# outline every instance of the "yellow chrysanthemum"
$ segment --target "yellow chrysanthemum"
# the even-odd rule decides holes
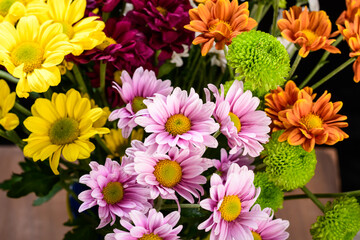
[[[43,0],[0,0],[0,22],[6,21],[11,23],[14,25],[21,17],[26,16],[32,15],[33,11],[28,11],[29,8],[36,10],[39,3],[41,3],[40,4],[44,2]]]
[[[86,5],[86,0],[48,0],[45,6],[45,12],[39,12],[36,16],[40,19],[53,20],[54,22],[58,22],[62,24],[63,28],[63,32],[68,35],[70,42],[74,48],[73,55],[80,55],[84,50],[88,50],[92,49],[103,42],[106,36],[103,30],[105,26],[104,22],[97,19],[100,18],[96,16],[84,18],[85,11]]]
[[[27,17],[22,17],[17,24],[16,28],[8,22],[4,22],[0,24],[0,53],[1,65],[5,66],[8,72],[14,76],[20,79],[16,88],[16,92],[19,97],[29,97],[28,92],[44,92],[48,90],[49,86],[55,86],[59,84],[61,80],[60,72],[57,65],[61,63],[66,55],[73,50],[72,46],[68,41],[68,37],[62,33],[62,28],[61,24],[56,24],[48,21],[40,25],[35,15]]]
[[[16,97],[15,92],[10,93],[10,89],[6,82],[4,80],[0,80],[0,125],[2,125],[5,130],[12,130],[16,128],[19,124],[19,120],[17,116],[13,113],[9,113],[9,112],[13,107],[14,106]]]
[[[96,129],[97,128],[103,127],[106,123],[111,112],[109,108],[110,107],[105,107],[101,110],[103,110],[103,114],[101,116],[96,122],[95,121],[93,125]],[[95,108],[99,107],[95,102],[93,98],[92,100],[86,92],[84,95],[83,93],[83,97],[85,97],[89,99],[91,104],[91,108]]]
[[[89,141],[89,138],[97,134],[104,134],[109,133],[109,129],[105,128],[95,128],[94,124],[103,114],[102,108],[91,108],[91,104],[89,99],[82,97],[78,91],[71,89],[66,94],[60,93],[61,94],[53,93],[51,101],[43,98],[37,99],[31,109],[33,116],[27,118],[24,122],[25,127],[32,132],[28,138],[24,140],[28,142],[24,149],[24,155],[33,158],[33,161],[49,159],[50,164],[52,171],[56,174],[60,174],[57,170],[61,153],[66,160],[73,162],[79,159],[85,159],[90,157],[90,154],[95,148],[94,144]]]
[[[133,130],[131,134],[130,140],[130,142],[128,138],[123,138],[121,129],[112,129],[110,130],[110,134],[105,135],[104,137],[106,145],[112,153],[112,156],[108,156],[112,158],[115,157],[121,157],[125,154],[125,150],[129,147],[132,140],[137,140],[142,141],[144,132],[145,131],[141,128],[137,130]]]

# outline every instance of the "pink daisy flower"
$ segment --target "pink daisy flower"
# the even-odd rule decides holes
[[[126,106],[122,108],[115,110],[111,113],[109,117],[109,121],[113,121],[119,118],[118,124],[118,128],[122,129],[123,137],[128,138],[133,128],[137,126],[134,120],[136,116],[141,114],[146,107],[143,101],[147,98],[152,97],[156,94],[166,95],[170,94],[173,88],[171,86],[171,81],[169,80],[162,81],[161,79],[157,79],[155,73],[152,71],[145,70],[141,67],[136,69],[131,79],[130,75],[125,71],[123,71],[121,77],[122,87],[115,83],[114,82],[114,87],[119,93]]]
[[[270,130],[269,125],[271,123],[271,119],[267,117],[265,111],[256,110],[260,102],[260,101],[257,97],[253,97],[250,91],[243,91],[243,82],[237,81],[236,79],[224,97],[224,88],[221,84],[221,95],[215,86],[211,84],[208,85],[209,89],[213,92],[216,100],[216,107],[214,113],[215,120],[221,125],[220,131],[227,137],[229,145],[231,149],[230,154],[233,154],[243,148],[243,155],[249,155],[252,157],[257,157],[263,149],[262,143],[266,143],[269,138],[268,134]],[[210,101],[210,94],[207,89],[207,100]]]
[[[284,240],[288,239],[289,235],[289,233],[285,231],[289,226],[289,221],[280,219],[277,219],[273,220],[273,218],[274,214],[272,209],[270,208],[265,208],[262,212],[266,213],[268,217],[266,218],[268,219],[260,220],[258,222],[258,227],[256,230],[252,230],[252,234],[253,234],[255,240],[259,239],[264,240]],[[260,205],[256,204],[252,209],[251,211],[256,211],[261,212],[261,208]]]
[[[114,233],[110,233],[105,236],[105,240],[136,240],[140,239],[163,240],[174,240],[179,239],[178,235],[182,229],[182,225],[175,227],[178,222],[180,218],[180,213],[176,211],[169,213],[165,218],[161,212],[156,212],[156,209],[151,209],[148,214],[148,216],[141,212],[134,210],[130,212],[130,218],[133,224],[128,221],[122,219],[120,222],[122,226],[128,230],[129,232],[124,231],[116,229],[115,228]]]
[[[241,167],[242,166],[247,166],[249,170],[252,170],[256,167],[250,164],[253,164],[254,158],[247,156],[248,155],[244,156],[242,154],[242,149],[237,152],[234,154],[229,154],[229,156],[227,152],[223,147],[221,150],[221,155],[220,160],[214,159],[212,160],[213,164],[213,165],[221,174],[221,178],[226,181],[226,177],[229,169],[232,163],[236,163],[237,164]]]
[[[215,107],[214,103],[208,102],[204,104],[193,88],[188,96],[187,91],[183,91],[179,88],[175,88],[172,94],[166,97],[157,95],[150,101],[145,101],[147,107],[145,115],[137,117],[134,121],[141,126],[145,127],[145,132],[152,133],[145,139],[144,146],[157,146],[157,151],[165,153],[172,147],[178,146],[183,149],[188,148],[192,145],[199,147],[204,146],[215,148],[219,145],[217,141],[211,134],[218,130],[219,126],[211,117]]]
[[[200,174],[207,169],[207,165],[203,161],[201,157],[203,155],[196,151],[191,151],[191,149],[179,149],[174,147],[169,150],[168,154],[157,153],[157,152],[150,155],[146,152],[139,151],[135,152],[134,166],[137,176],[136,180],[139,184],[150,187],[150,193],[152,200],[160,196],[165,199],[170,199],[177,200],[175,192],[176,192],[191,203],[194,203],[193,195],[197,198],[204,194],[204,190],[201,185],[206,183],[206,178]]]
[[[141,185],[137,184],[135,180],[136,176],[132,176],[125,173],[123,169],[123,164],[121,165],[117,162],[107,158],[105,165],[101,165],[93,161],[89,164],[92,170],[89,174],[84,175],[80,178],[79,182],[86,185],[91,188],[80,193],[78,197],[83,202],[79,208],[79,212],[82,212],[96,205],[99,205],[99,213],[100,223],[97,228],[101,228],[111,222],[112,226],[116,220],[116,216],[123,217],[129,217],[129,212],[132,210],[138,210],[146,213],[152,206],[148,201],[149,197],[149,190]]]
[[[262,212],[249,211],[260,194],[260,188],[256,189],[253,183],[254,177],[254,173],[245,166],[240,168],[237,164],[232,164],[229,169],[225,184],[218,174],[213,174],[210,181],[210,198],[201,201],[200,206],[209,211],[213,212],[209,218],[198,226],[199,230],[211,231],[211,240],[233,240],[237,239],[248,240],[253,240],[253,236],[250,229],[257,229],[258,225],[257,222],[261,220],[266,219],[267,215]]]

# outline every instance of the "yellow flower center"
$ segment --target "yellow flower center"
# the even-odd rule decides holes
[[[302,123],[306,126],[307,129],[321,128],[323,127],[323,123],[321,118],[319,116],[312,113],[311,113],[307,115],[306,116],[301,118],[300,121]]]
[[[173,135],[173,136],[180,135],[187,132],[191,129],[191,123],[190,119],[185,116],[181,114],[175,114],[167,119],[165,126],[166,131]]]
[[[0,0],[0,16],[1,14],[4,18],[7,15],[10,8],[13,4],[14,2],[15,4],[16,0]]]
[[[159,183],[163,186],[166,187],[171,188],[173,187],[181,181],[182,177],[182,169],[180,165],[180,164],[175,161],[170,161],[172,160],[164,159],[166,160],[161,160],[155,165],[154,169],[154,175]]]
[[[62,22],[58,22],[62,25],[63,29],[63,33],[64,33],[70,38],[68,39],[72,39],[74,35],[74,31],[72,25],[69,24],[69,23],[61,21]]]
[[[231,35],[232,31],[233,33],[231,25],[230,26],[229,22],[221,20],[218,20],[220,21],[210,27],[209,30],[209,32],[213,32],[218,29],[219,24],[220,25],[225,25],[222,27],[226,26],[224,27],[227,28]]]
[[[236,128],[239,133],[241,130],[241,123],[239,117],[234,114],[235,113],[229,112],[229,115],[231,120],[234,124],[234,125]]]
[[[168,15],[167,14],[167,10],[164,8],[160,6],[157,6],[156,9],[164,16]]]
[[[304,33],[308,41],[306,44],[308,46],[314,43],[314,42],[318,37],[318,35],[312,31],[307,29],[306,30],[302,30],[302,33]]]
[[[79,123],[75,120],[70,118],[63,118],[54,122],[51,126],[49,130],[49,136],[51,143],[55,144],[56,145],[63,145],[71,143],[78,138],[78,137],[80,133],[79,127]]]
[[[140,238],[137,240],[162,240],[164,239],[160,237],[156,234],[152,233],[148,234],[145,234]]]
[[[32,71],[37,68],[40,68],[43,61],[44,50],[43,49],[40,45],[40,44],[33,42],[23,42],[14,48],[14,49],[11,53],[11,59],[15,66],[20,66],[18,65],[24,64],[24,66],[23,71],[27,73]]]
[[[124,194],[124,190],[122,184],[119,182],[109,182],[103,189],[102,191],[104,200],[109,204],[114,204],[120,202],[123,198]]]
[[[241,209],[241,202],[238,196],[234,195],[229,195],[231,196],[225,196],[221,205],[219,209],[222,218],[227,221],[230,222],[234,220],[240,215]]]
[[[138,96],[133,99],[132,106],[131,104],[134,113],[138,112],[139,110],[146,109],[147,107],[143,102],[143,100],[146,98],[140,97]]]
[[[261,236],[256,232],[252,231],[252,233],[254,240],[262,240]]]
[[[106,37],[104,41],[100,44],[95,47],[103,51],[104,49],[113,44],[117,44],[117,43],[113,38],[107,37]]]

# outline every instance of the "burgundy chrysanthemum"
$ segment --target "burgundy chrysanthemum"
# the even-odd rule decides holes
[[[100,11],[107,12],[112,12],[117,5],[119,4],[120,0],[87,0],[87,10],[91,11],[99,7]]]
[[[165,0],[130,0],[134,6],[134,10],[127,13],[127,17],[135,24],[137,28],[147,36],[149,40],[149,45],[156,50],[162,50],[158,58],[160,62],[171,58],[173,51],[180,53],[184,51],[182,44],[190,45],[194,37],[194,33],[184,29],[184,25],[189,24],[189,15],[188,11],[192,8],[188,0],[175,0],[171,1]]]

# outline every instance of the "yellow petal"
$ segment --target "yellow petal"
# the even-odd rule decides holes
[[[51,16],[53,20],[62,21],[66,20],[65,19],[65,14],[67,9],[64,7],[68,4],[65,3],[69,3],[69,0],[60,1],[58,0],[48,0],[47,3],[50,9],[50,16]]]
[[[49,85],[52,86],[56,86],[60,83],[61,79],[61,76],[59,70],[56,66],[51,67],[36,69],[33,71],[37,79],[41,80],[42,88],[43,86],[44,90],[46,85],[46,90],[45,90],[46,92],[49,87]],[[30,79],[28,79],[29,83],[30,86]]]
[[[63,93],[59,94],[58,94],[56,98],[54,103],[57,111],[61,118],[67,117],[66,116],[66,98],[65,94],[61,94]]]
[[[11,23],[7,22],[2,22],[0,25],[0,42],[2,47],[1,48],[9,51],[14,48],[18,41],[18,38],[17,33],[14,26]]]
[[[91,108],[91,105],[89,100],[85,98],[81,98],[76,104],[74,107],[74,116],[75,120],[79,120],[78,121],[83,118],[85,114],[89,112]]]
[[[56,111],[54,105],[47,99],[40,98],[35,101],[36,109],[37,113],[44,119],[51,123],[55,122],[56,120],[60,118],[60,116]]]
[[[84,17],[84,14],[86,6],[86,1],[84,0],[76,0],[74,1],[73,1],[70,7],[66,13],[66,17],[67,21],[70,25],[72,25],[77,22],[82,18]]]
[[[57,169],[59,164],[60,156],[61,152],[61,148],[55,152],[52,156],[50,156],[49,160],[50,166],[55,175],[58,175],[59,173]]]
[[[43,70],[44,69],[33,69],[35,70],[27,74],[27,80],[31,91],[39,93],[45,92],[48,90],[49,86],[48,82],[47,84],[47,79],[45,75],[46,74],[41,74]]]
[[[38,21],[36,17],[34,16],[27,16],[29,17],[24,17],[20,19],[18,23],[16,28],[19,38],[22,42],[29,41],[34,41],[38,33],[40,26]]]
[[[16,87],[16,93],[18,97],[23,98],[27,98],[29,96],[28,92],[30,92],[30,88],[29,86],[26,78],[22,77],[19,81]]]
[[[15,92],[12,93],[6,96],[5,99],[3,98],[0,98],[1,99],[4,99],[3,102],[2,109],[2,114],[4,115],[10,111],[13,107],[15,103],[16,96]],[[1,103],[0,105],[1,107]]]
[[[27,118],[26,118],[24,122],[25,127],[30,131],[35,133],[47,135],[49,131],[51,124],[51,123],[42,118],[38,117],[31,116]]]
[[[5,129],[9,131],[15,129],[19,124],[19,119],[16,114],[12,113],[7,113],[0,121],[0,123]]]
[[[65,159],[71,162],[73,162],[77,160],[79,155],[79,147],[74,143],[70,144],[68,144],[64,146],[62,153]]]
[[[98,120],[102,115],[103,114],[103,110],[100,108],[93,108],[84,115],[83,118],[88,118],[92,120],[94,122]]]
[[[5,19],[13,24],[15,24],[19,19],[25,15],[26,9],[26,8],[21,2],[17,1],[16,0],[11,6],[8,12],[7,19]]]
[[[79,154],[78,158],[81,159],[89,158],[91,153],[91,152],[95,150],[95,145],[89,141],[87,140],[76,140],[75,142],[77,145],[79,150]]]
[[[61,146],[57,145],[56,145],[50,144],[52,145],[47,145],[46,147],[42,149],[40,155],[41,155],[41,159],[42,161],[50,157],[50,156],[61,148]]]
[[[81,98],[80,93],[77,91],[73,89],[70,89],[66,94],[67,99],[66,101],[66,105],[67,113],[69,117],[74,118],[74,107],[76,104]]]

